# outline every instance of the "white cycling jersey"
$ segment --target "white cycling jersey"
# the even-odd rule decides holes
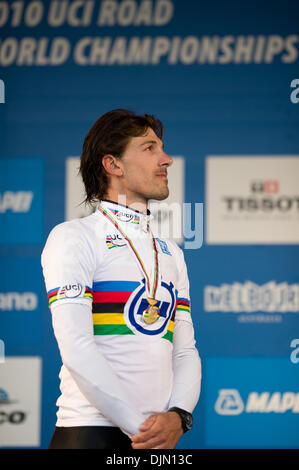
[[[190,312],[189,283],[182,250],[172,241],[154,237],[157,251],[159,277],[156,295],[159,317],[153,324],[146,324],[142,315],[148,305],[145,276],[134,253],[139,254],[146,272],[151,280],[154,267],[154,253],[149,221],[150,216],[109,201],[102,201],[100,205],[118,224],[113,224],[98,208],[92,215],[60,224],[51,231],[42,254],[42,263],[49,303],[53,316],[53,326],[60,350],[63,363],[60,373],[60,383],[61,394],[58,400],[57,426],[72,426],[93,425],[118,426],[130,436],[138,431],[138,426],[151,414],[167,410],[171,406],[177,406],[192,412],[199,397],[201,373],[200,360],[195,346],[193,326]],[[133,244],[133,251],[122,232],[126,234]]]

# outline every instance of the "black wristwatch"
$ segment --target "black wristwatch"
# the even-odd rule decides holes
[[[173,408],[168,409],[168,411],[172,411],[178,413],[181,419],[182,424],[182,428],[184,433],[191,429],[193,425],[193,419],[192,414],[180,408],[176,407],[171,407]]]

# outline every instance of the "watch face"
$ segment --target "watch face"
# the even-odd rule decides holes
[[[192,416],[188,414],[187,413],[184,417],[184,419],[186,427],[188,430],[192,428],[193,422]]]
[[[192,415],[184,411],[181,411],[180,414],[182,421],[182,425],[184,433],[185,432],[191,429],[193,424],[193,420]]]
[[[169,409],[169,411],[174,411],[178,413],[180,417],[181,418],[183,431],[185,432],[191,429],[193,425],[193,418],[191,413],[189,413],[186,411],[177,407],[172,407],[174,408]]]

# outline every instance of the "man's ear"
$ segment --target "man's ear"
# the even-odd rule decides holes
[[[108,175],[122,176],[123,175],[123,171],[119,160],[114,156],[110,154],[109,154],[102,156],[102,164]]]

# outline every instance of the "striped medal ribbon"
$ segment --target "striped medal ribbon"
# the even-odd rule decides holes
[[[98,210],[113,224],[125,239],[129,247],[133,253],[138,264],[145,277],[146,281],[146,287],[147,299],[149,306],[143,311],[142,318],[145,324],[151,324],[158,320],[160,313],[159,309],[156,305],[157,301],[155,298],[157,290],[158,284],[159,271],[158,258],[158,252],[156,246],[155,240],[151,232],[152,239],[152,243],[154,252],[154,268],[152,278],[152,282],[150,282],[149,276],[146,270],[141,258],[131,240],[119,225],[115,218],[109,213],[101,206],[98,206]]]

